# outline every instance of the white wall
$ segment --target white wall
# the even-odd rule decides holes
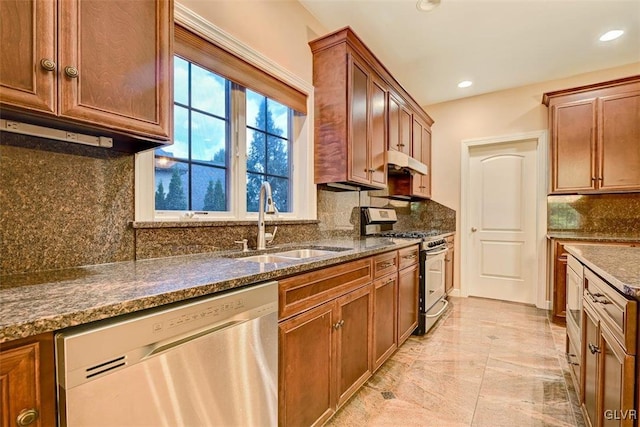
[[[312,54],[307,42],[329,32],[296,0],[176,0],[181,4],[234,37],[306,81],[312,84]]]
[[[541,103],[544,92],[570,88],[640,74],[640,62],[630,65],[579,75],[569,78],[557,80],[436,104],[424,106],[428,114],[434,119],[432,149],[432,196],[434,200],[457,211],[457,229],[460,230],[460,173],[461,140],[492,137],[543,130],[548,128],[548,108]],[[455,287],[459,288],[459,256],[456,260]],[[460,239],[459,234],[456,238],[456,250]]]

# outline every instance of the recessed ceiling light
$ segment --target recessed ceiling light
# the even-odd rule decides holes
[[[440,5],[441,0],[418,0],[416,6],[419,11],[430,11]]]
[[[602,35],[599,39],[601,41],[610,41],[618,38],[624,34],[624,30],[610,30]]]
[[[468,87],[472,85],[472,81],[466,80],[465,81],[461,81],[458,85],[459,88],[464,88]]]

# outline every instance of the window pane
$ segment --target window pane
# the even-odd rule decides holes
[[[219,76],[192,63],[191,70],[191,85],[192,89],[191,94],[191,107],[222,117],[226,117],[226,104],[227,100],[226,91],[226,80]]]
[[[199,211],[227,211],[226,182],[226,170],[221,168],[193,165],[192,168],[192,209]]]
[[[247,171],[264,173],[265,171],[266,152],[265,141],[265,135],[261,132],[248,129],[247,132]]]
[[[267,173],[271,175],[289,176],[289,165],[288,140],[287,140],[272,136],[267,137]]]
[[[189,63],[180,57],[174,56],[174,101],[188,106],[188,94],[189,72]]]
[[[156,155],[164,155],[182,159],[188,159],[189,135],[189,116],[188,109],[174,105],[174,135],[173,144],[169,146],[166,146],[156,149]]]
[[[261,130],[265,130],[265,114],[266,112],[265,107],[266,97],[247,89],[246,92],[246,112],[247,118],[246,120],[247,126],[253,127]]]
[[[259,194],[260,188],[265,177],[261,174],[247,173],[247,212],[258,212],[259,198]]]
[[[284,138],[288,138],[289,108],[273,100],[269,99],[267,101],[267,115],[268,127],[267,131],[272,134],[283,136]]]
[[[188,168],[186,163],[176,162],[162,158],[156,158],[155,167],[155,184],[156,188],[155,199],[155,206],[156,210],[185,210],[188,208],[187,201],[187,196],[189,192]]]
[[[192,160],[204,161],[226,166],[226,121],[200,113],[192,111],[191,126]]]
[[[290,212],[289,193],[289,180],[280,178],[272,178],[268,178],[272,188],[272,196],[277,208],[281,212]]]

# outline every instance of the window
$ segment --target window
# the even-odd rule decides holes
[[[176,24],[174,67],[174,143],[136,156],[136,221],[183,219],[203,216],[209,219],[251,219],[258,210],[259,191],[263,181],[269,181],[277,210],[286,218],[315,219],[315,187],[312,181],[312,143],[310,121],[306,113],[312,87],[304,83],[305,94],[275,75],[290,75],[271,63],[268,73],[208,41],[216,37],[203,38]],[[243,51],[241,57],[258,56],[256,52]],[[238,44],[238,50],[249,49]]]
[[[155,210],[220,211],[228,211],[227,203],[229,159],[230,119],[229,114],[230,82],[212,72],[179,57],[174,57],[174,138],[173,145],[155,150]]]

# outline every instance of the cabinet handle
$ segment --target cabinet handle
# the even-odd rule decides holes
[[[600,353],[601,351],[599,347],[592,344],[593,343],[588,343],[588,347],[591,353],[593,354]]]
[[[412,254],[410,255],[405,255],[401,257],[404,259],[414,259],[418,256],[416,254]]]
[[[393,282],[395,282],[395,278],[389,278],[391,279],[387,279],[387,281],[383,284],[385,285],[389,284]]]
[[[72,66],[66,66],[64,70],[66,75],[71,78],[76,78],[79,76],[79,72],[77,68]]]
[[[337,322],[333,325],[333,327],[336,331],[337,330],[341,327],[343,326],[344,322],[344,320],[341,320]]]
[[[396,145],[399,147],[403,147],[406,145],[404,144],[400,143]]]
[[[375,169],[368,169],[368,172],[373,173],[375,172]]]
[[[395,265],[395,262],[391,261],[393,262],[386,262],[379,264],[379,268],[383,269],[386,268],[390,267]]]
[[[596,177],[594,176],[592,177],[591,178],[592,181],[596,181]]]
[[[18,415],[16,419],[17,425],[21,427],[28,426],[35,422],[38,419],[39,415],[38,411],[34,408],[29,409],[23,409]]]
[[[43,58],[40,62],[41,67],[45,70],[48,71],[54,71],[56,68],[56,63],[51,60],[47,58]]]
[[[602,182],[603,181],[603,177],[599,177],[598,180]]]

